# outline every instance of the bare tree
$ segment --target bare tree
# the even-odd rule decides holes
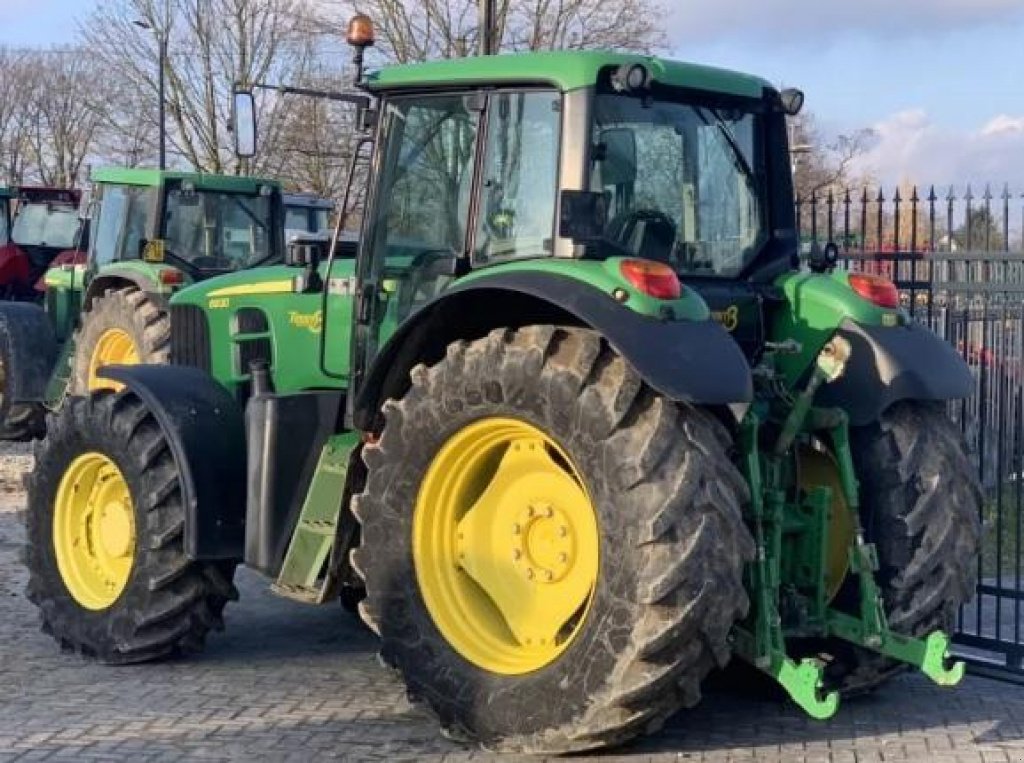
[[[23,181],[31,167],[30,132],[36,117],[34,96],[38,73],[36,67],[40,61],[41,55],[30,52],[0,48],[0,181],[13,185]]]
[[[108,121],[123,135],[139,135],[134,120],[143,119],[155,126],[159,67],[159,49],[164,42],[168,52],[165,68],[170,149],[179,162],[202,171],[222,173],[259,170],[261,158],[251,165],[237,161],[229,148],[230,93],[235,83],[294,80],[303,66],[296,54],[308,29],[298,0],[111,0],[98,8],[82,27],[83,42],[98,53],[107,71],[118,78],[120,92],[127,97],[140,92],[151,93],[150,105],[139,114],[122,100],[112,103]]]
[[[790,120],[790,146],[793,158],[795,192],[800,199],[807,200],[814,195],[821,196],[829,190],[838,191],[854,186],[867,184],[869,178],[854,176],[853,169],[856,158],[866,150],[874,134],[871,129],[862,129],[830,139],[826,138],[817,124],[813,114],[805,112]]]
[[[495,21],[502,50],[508,51],[575,49],[602,49],[651,52],[664,46],[666,42],[659,20],[664,16],[660,0],[619,0],[615,3],[604,0],[498,0]],[[479,42],[478,0],[422,0],[416,3],[397,0],[331,0],[322,15],[326,27],[340,35],[340,25],[333,19],[344,19],[348,13],[358,11],[370,14],[378,28],[378,49],[387,61],[403,63],[438,58],[462,57],[476,54]]]
[[[85,94],[97,95],[102,86],[103,78],[95,60],[80,50],[68,48],[35,55],[31,113],[34,117],[28,137],[35,172],[43,184],[61,187],[73,187],[79,184],[81,170],[93,147],[103,123],[103,116],[96,108],[96,102]]]

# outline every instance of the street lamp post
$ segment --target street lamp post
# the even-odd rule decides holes
[[[165,76],[167,63],[168,36],[166,32],[157,34],[159,53],[158,96],[158,107],[159,153],[158,166],[160,170],[166,169],[166,120],[165,97]],[[148,22],[140,19],[132,22],[141,29],[152,30],[152,25]]]

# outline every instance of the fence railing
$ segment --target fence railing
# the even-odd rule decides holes
[[[954,346],[971,368],[975,389],[972,397],[950,405],[950,415],[962,429],[983,486],[982,540],[976,597],[960,610],[955,641],[975,671],[1024,681],[1024,242],[1024,197],[1004,186],[994,193],[989,186],[976,195],[968,186],[961,194],[911,188],[891,192],[824,192],[796,202],[802,246],[807,251],[831,241],[840,246],[841,264],[850,269],[885,274],[897,284],[905,310]]]

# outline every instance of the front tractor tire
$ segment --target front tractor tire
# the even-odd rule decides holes
[[[27,481],[28,493],[26,560],[30,575],[27,596],[40,610],[43,629],[65,648],[113,665],[145,661],[179,652],[200,650],[209,630],[223,628],[222,612],[227,601],[238,597],[231,580],[235,564],[191,562],[185,555],[183,545],[184,512],[180,480],[168,443],[154,417],[134,394],[102,392],[86,398],[73,397],[49,419],[47,437],[36,447],[35,467]]]
[[[106,365],[167,364],[170,357],[170,320],[168,314],[154,303],[147,295],[135,286],[106,289],[82,314],[81,326],[75,336],[75,351],[70,389],[71,394],[82,395],[102,389],[119,390],[121,385],[98,375],[99,369]]]
[[[899,403],[884,412],[875,423],[851,431],[854,460],[860,487],[862,521],[867,539],[876,545],[881,569],[875,575],[883,596],[889,627],[900,634],[922,637],[939,628],[951,632],[959,606],[975,596],[982,493],[960,432],[948,418],[943,405],[916,401]],[[835,685],[848,696],[871,691],[907,667],[903,664],[847,644],[839,644],[829,672]]]
[[[697,703],[705,674],[730,658],[729,630],[749,609],[741,575],[755,548],[741,515],[748,488],[727,454],[729,435],[711,413],[659,397],[595,332],[573,328],[532,326],[516,330],[498,329],[479,341],[451,343],[441,362],[413,369],[409,391],[384,406],[384,426],[378,441],[364,448],[368,482],[353,504],[363,532],[352,562],[367,585],[362,617],[381,636],[381,657],[401,673],[411,696],[431,705],[446,732],[493,750],[559,753],[612,745],[657,728],[679,707]]]

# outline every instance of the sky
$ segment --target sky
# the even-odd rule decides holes
[[[1024,0],[660,0],[669,11],[665,28],[672,57],[756,73],[777,84],[802,88],[807,96],[807,104],[828,137],[866,127],[875,131],[868,151],[858,163],[857,170],[887,184],[907,180],[925,184],[1008,183],[1024,192]],[[20,47],[68,44],[74,40],[76,21],[96,0],[0,0],[0,43]]]

